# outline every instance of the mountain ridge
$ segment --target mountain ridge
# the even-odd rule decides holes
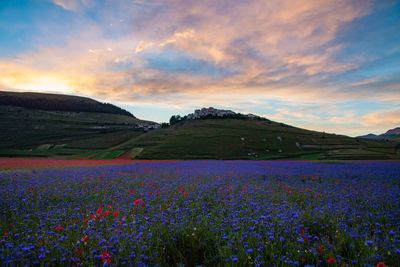
[[[385,133],[379,134],[380,135],[370,133],[370,134],[359,136],[356,138],[375,140],[390,140],[399,139],[400,141],[400,127],[395,127],[395,128],[387,130]]]

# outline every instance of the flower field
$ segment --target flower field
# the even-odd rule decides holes
[[[49,168],[60,167],[58,168],[66,167],[87,166],[110,165],[128,164],[132,164],[134,161],[126,159],[102,160],[98,160],[78,159],[74,160],[68,159],[57,159],[35,158],[0,158],[0,170],[9,170],[16,169]]]
[[[182,161],[178,162],[147,162],[128,165],[98,166],[34,170],[10,170],[0,172],[0,265],[7,266],[232,266],[400,266],[400,162],[375,162],[327,163],[283,161]]]

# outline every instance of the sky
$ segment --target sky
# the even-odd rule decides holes
[[[269,119],[309,129],[355,136],[370,133],[381,133],[400,125],[400,1],[340,0],[162,0],[0,0],[0,90],[46,92],[80,95],[121,106],[140,118],[159,122],[168,121],[172,114],[184,115],[202,107],[213,107],[260,115]]]

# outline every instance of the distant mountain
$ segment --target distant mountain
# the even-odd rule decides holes
[[[114,105],[107,103],[102,103],[89,98],[76,96],[56,94],[51,94],[27,92],[14,92],[0,91],[0,105],[4,105],[34,109],[52,111],[60,111],[83,112],[89,112],[104,113],[124,115],[134,117],[131,113]]]
[[[359,136],[356,138],[375,140],[400,140],[400,127],[396,127],[396,128],[388,130],[387,132],[379,135],[371,134],[371,133],[366,135],[360,136]]]
[[[356,137],[358,138],[365,139],[376,140],[383,139],[379,136],[381,135],[375,135],[377,134],[368,133],[370,134],[359,136]]]
[[[384,135],[400,135],[400,127],[398,127],[387,131]]]

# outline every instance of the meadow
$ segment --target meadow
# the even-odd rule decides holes
[[[387,161],[339,162],[330,163],[299,161],[205,161],[150,162],[125,165],[72,167],[42,169],[0,170],[0,265],[7,266],[290,266],[400,266],[400,163]]]

